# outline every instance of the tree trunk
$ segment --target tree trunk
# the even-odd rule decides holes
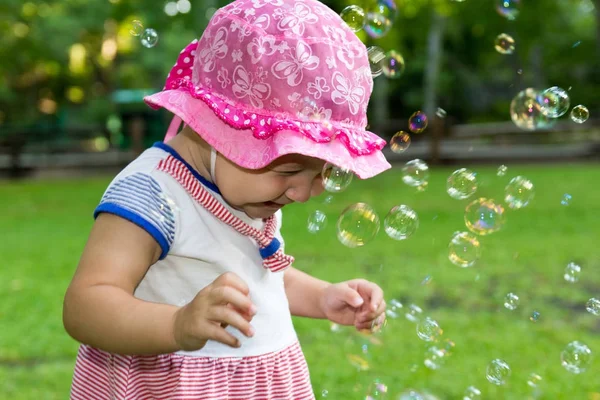
[[[428,33],[427,50],[427,62],[424,81],[424,100],[423,109],[429,120],[431,136],[430,145],[430,154],[431,162],[435,163],[439,162],[440,142],[443,135],[443,128],[444,120],[436,116],[437,102],[437,87],[443,50],[443,38],[446,25],[446,18],[438,14],[433,7],[432,12],[431,26]]]

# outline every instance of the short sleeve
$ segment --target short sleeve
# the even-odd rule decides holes
[[[148,174],[139,172],[114,181],[108,188],[94,212],[94,219],[101,213],[110,213],[121,217],[134,223],[149,233],[161,247],[161,259],[165,258],[175,238],[176,205],[172,199],[162,188],[158,181]]]

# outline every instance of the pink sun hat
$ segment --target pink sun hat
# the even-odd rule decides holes
[[[334,11],[316,0],[237,0],[218,10],[213,16],[200,40],[195,40],[182,51],[168,76],[164,90],[144,98],[145,102],[153,108],[164,108],[176,115],[166,140],[175,134],[180,119],[227,159],[244,168],[261,169],[283,155],[294,153],[321,159],[353,172],[361,179],[372,177],[391,167],[381,151],[387,142],[365,129],[367,122],[367,107],[373,84],[366,47]]]

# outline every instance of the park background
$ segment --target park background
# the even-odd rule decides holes
[[[430,398],[461,399],[468,386],[478,387],[485,399],[600,399],[600,362],[595,357],[585,373],[573,375],[561,366],[560,353],[570,341],[578,340],[600,352],[600,318],[585,311],[586,300],[600,297],[599,221],[600,89],[600,0],[522,0],[517,18],[511,21],[496,12],[496,0],[396,0],[398,12],[390,33],[376,40],[358,32],[366,44],[402,53],[407,67],[399,79],[377,77],[369,112],[370,129],[386,138],[407,127],[410,114],[421,109],[429,116],[429,128],[412,136],[411,147],[400,155],[385,149],[395,168],[372,180],[357,181],[329,202],[321,198],[286,208],[283,228],[287,250],[296,257],[296,267],[323,279],[339,281],[361,276],[379,283],[385,290],[388,303],[394,298],[405,306],[380,334],[367,336],[320,321],[295,319],[310,368],[317,398],[365,398],[376,379],[388,385],[387,398],[396,399],[411,388]],[[0,6],[0,213],[2,267],[0,271],[0,399],[66,399],[78,345],[64,331],[61,320],[62,300],[93,221],[90,215],[113,175],[143,149],[163,137],[170,117],[166,113],[151,111],[140,101],[143,95],[160,89],[179,51],[201,33],[213,11],[226,1],[191,1],[189,12],[165,13],[167,3],[126,0],[85,0],[35,1],[3,0]],[[448,262],[448,243],[454,231],[464,230],[463,211],[470,200],[453,200],[446,192],[446,177],[462,166],[477,172],[478,195],[503,200],[504,187],[513,176],[524,175],[535,184],[535,200],[522,210],[506,210],[507,226],[495,235],[480,238],[483,257],[473,268],[461,269]],[[355,250],[345,247],[336,239],[335,222],[342,209],[355,202],[367,202],[383,217],[393,205],[408,204],[419,214],[420,228],[408,241],[393,241],[382,230],[373,242]],[[552,125],[531,131],[521,130],[510,120],[510,101],[524,88],[540,90],[557,85],[568,91],[572,106],[583,103],[590,111],[590,120],[578,125],[566,115]],[[410,304],[417,304],[445,330],[439,344],[422,342],[404,313]],[[429,162],[431,177],[426,191],[418,191],[403,184],[401,166],[415,157]],[[509,363],[512,373],[506,384],[497,387],[486,380],[486,366],[497,357]],[[129,32],[134,19],[159,32],[159,43],[147,49]],[[456,343],[437,371],[423,365],[432,345],[444,347],[447,339]],[[319,208],[328,215],[328,225],[315,236],[306,230],[308,215]],[[515,53],[506,56],[494,50],[494,39],[502,32],[515,38]],[[580,281],[571,285],[562,278],[569,261],[582,265]],[[507,292],[519,293],[521,305],[513,312],[501,305]],[[325,2],[338,13],[351,3],[370,8],[373,3]],[[508,167],[505,177],[495,173],[501,163]],[[541,315],[535,323],[529,318],[535,310]],[[543,378],[531,382],[531,373]]]

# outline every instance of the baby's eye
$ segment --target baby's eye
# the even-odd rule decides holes
[[[301,172],[303,170],[294,170],[290,171],[274,171],[281,175],[289,176],[294,175]]]

